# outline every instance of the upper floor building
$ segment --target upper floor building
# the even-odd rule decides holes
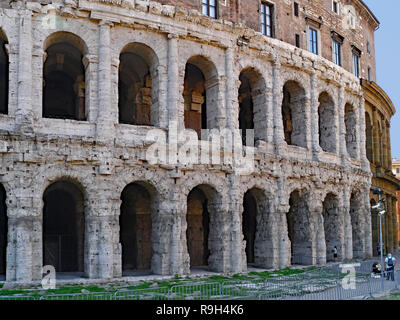
[[[203,14],[212,18],[230,21],[236,24],[242,24],[269,37],[275,38],[323,57],[333,62],[359,77],[372,81],[376,81],[375,47],[374,32],[379,26],[379,21],[362,0],[299,0],[295,1],[279,0],[270,1],[258,0],[249,0],[245,1],[239,0],[159,0],[162,4],[180,5],[186,8],[199,11]]]

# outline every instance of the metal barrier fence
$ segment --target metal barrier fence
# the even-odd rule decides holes
[[[355,273],[351,274],[343,271],[339,266],[319,268],[301,273],[285,276],[277,276],[266,279],[236,280],[221,282],[208,282],[201,280],[195,283],[188,282],[170,287],[162,287],[130,290],[122,289],[116,292],[102,292],[67,294],[49,294],[38,297],[26,295],[0,296],[0,300],[205,300],[231,300],[236,299],[243,300],[247,299],[256,300],[341,300],[357,298],[367,298],[377,294],[394,290],[400,290],[400,272],[396,270],[395,281],[372,277],[369,263],[362,264],[355,268]]]

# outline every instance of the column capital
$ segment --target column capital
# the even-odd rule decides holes
[[[172,33],[168,33],[167,38],[169,39],[167,40],[178,39],[179,37],[179,35]]]
[[[108,27],[112,27],[114,25],[111,21],[103,19],[104,20],[100,20],[99,23],[99,27],[104,27],[104,26]]]

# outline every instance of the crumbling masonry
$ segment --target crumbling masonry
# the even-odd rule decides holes
[[[362,258],[372,255],[369,194],[371,175],[365,148],[364,101],[359,79],[326,59],[236,24],[202,16],[196,11],[150,1],[74,1],[14,1],[0,10],[0,28],[8,63],[8,107],[0,116],[0,165],[1,198],[1,233],[9,235],[1,241],[1,269],[6,275],[6,282],[29,282],[41,279],[43,265],[55,265],[57,272],[82,272],[85,277],[107,279],[119,277],[132,270],[151,269],[151,273],[167,275],[190,274],[190,267],[207,266],[212,271],[228,273],[246,272],[248,263],[265,268],[280,268],[295,264],[323,264],[332,259],[330,250],[337,246],[340,259]],[[250,175],[239,175],[228,165],[151,165],[146,160],[146,134],[155,127],[168,131],[168,126],[175,120],[180,128],[205,129],[255,129],[255,172]],[[238,45],[237,39],[245,39],[246,45]]]

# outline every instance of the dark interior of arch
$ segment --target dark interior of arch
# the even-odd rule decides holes
[[[6,193],[4,188],[1,184],[0,187],[0,251],[0,274],[5,276],[6,272],[6,255],[8,227],[7,211],[6,202]]]
[[[184,99],[184,116],[185,128],[195,130],[200,138],[201,129],[207,129],[207,103],[205,83],[205,77],[201,69],[189,62],[186,64],[183,95]]]
[[[252,90],[250,80],[245,73],[241,73],[239,78],[241,83],[239,90],[239,98],[238,96],[239,104],[239,127],[242,131],[242,141],[243,145],[246,145],[246,129],[254,129],[254,114],[253,105]]]
[[[245,194],[243,204],[243,210],[244,208],[243,217],[242,228],[244,239],[246,242],[246,255],[248,264],[255,264],[255,256],[254,251],[256,238],[257,226],[257,203],[256,199],[250,190]]]
[[[366,128],[365,126],[366,134],[366,148],[367,158],[372,164],[373,160],[373,139],[372,124],[371,119],[368,112],[365,112],[365,116]]]
[[[310,264],[310,260],[312,255],[311,248],[310,229],[308,213],[308,206],[305,198],[298,190],[291,193],[289,201],[290,208],[287,214],[288,237],[291,242],[291,264]]]
[[[349,104],[346,104],[345,109],[345,119],[346,137],[345,135],[347,151],[351,158],[356,158],[357,156],[357,120],[355,112],[354,107]]]
[[[85,120],[85,71],[82,60],[83,56],[81,51],[73,45],[67,42],[59,42],[50,46],[47,50],[47,58],[44,65],[43,100],[43,117],[50,118],[70,119],[79,120]]]
[[[0,34],[0,113],[3,114],[7,114],[8,112],[8,99],[9,79],[9,61],[8,56],[5,45],[6,45],[6,42]]]
[[[43,199],[44,200],[43,217],[43,265],[53,265],[57,272],[83,272],[84,268],[84,201],[83,194],[74,183],[67,181],[59,181],[54,183],[46,189]]]
[[[152,244],[152,210],[151,206],[152,202],[152,198],[148,190],[143,186],[137,183],[134,183],[127,186],[123,191],[121,197],[122,202],[121,206],[120,225],[120,242],[122,245],[122,271],[143,270],[151,270],[151,261],[153,253]]]
[[[152,80],[150,67],[144,58],[138,54],[131,52],[125,52],[120,55],[119,78],[119,122],[122,123],[136,125],[151,125],[152,88]]]
[[[353,258],[363,258],[364,251],[363,242],[363,234],[361,226],[362,224],[362,216],[363,212],[362,212],[360,195],[355,193],[351,195],[350,204],[350,212],[352,232],[353,250]]]
[[[323,203],[323,208],[324,230],[326,246],[326,253],[327,261],[332,261],[333,259],[332,251],[336,245],[338,251],[338,257],[340,257],[342,253],[341,250],[341,246],[340,233],[338,229],[340,225],[340,216],[338,198],[333,194],[328,194],[325,199]]]
[[[293,81],[289,81],[285,83],[283,90],[282,113],[284,133],[284,138],[288,145],[293,145],[301,147],[307,147],[306,135],[305,118],[305,110],[304,105],[305,91],[297,82]]]
[[[190,259],[190,267],[208,266],[208,259],[210,255],[210,252],[208,244],[209,228],[210,219],[208,209],[208,199],[202,190],[198,186],[189,193],[187,201],[187,229],[186,233],[187,241],[187,246]]]
[[[335,118],[335,108],[334,103],[331,97],[324,91],[319,97],[319,106],[318,110],[319,120],[319,142],[320,146],[325,152],[336,153],[336,145]]]

